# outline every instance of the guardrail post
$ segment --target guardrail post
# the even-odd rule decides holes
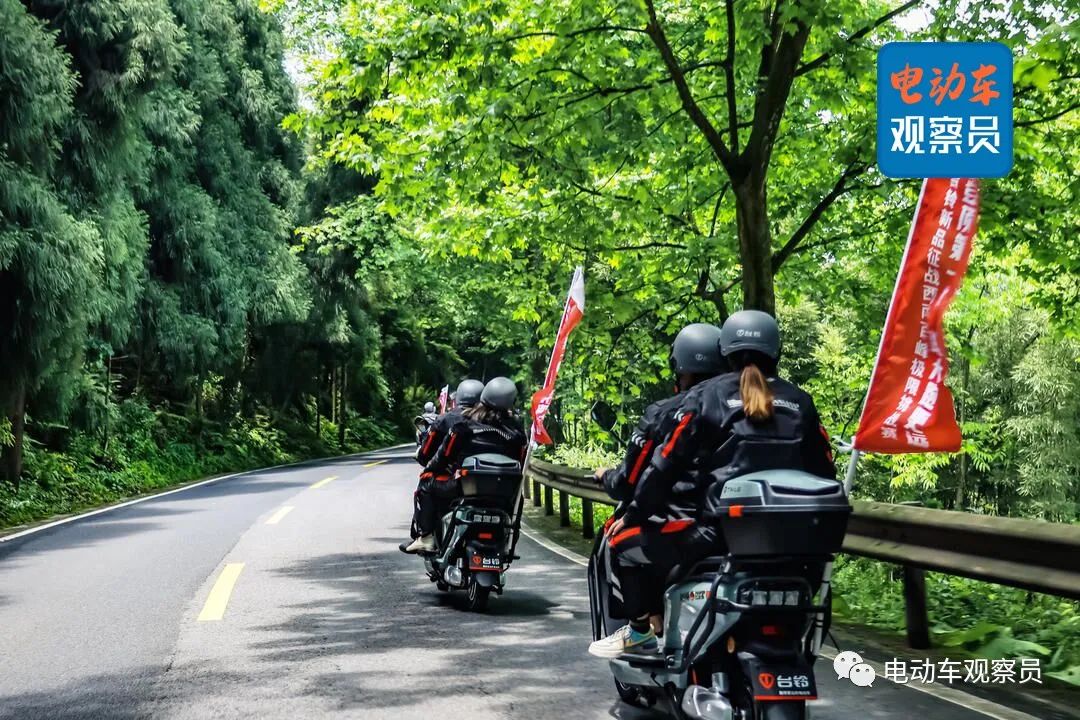
[[[908,645],[914,649],[926,649],[930,647],[927,602],[924,570],[908,565],[903,565],[903,584],[905,603],[906,624]]]
[[[553,503],[553,488],[550,486],[544,486],[544,515],[550,516],[554,514]]]
[[[559,504],[560,526],[567,527],[570,525],[569,505],[569,499],[567,493],[561,489],[559,492]]]
[[[531,482],[533,483],[532,502],[535,507],[539,507],[542,502],[542,494],[541,485],[538,480],[535,479]]]
[[[581,498],[582,510],[582,534],[585,539],[593,539],[594,535],[593,501],[585,498]]]
[[[530,498],[530,482],[526,479],[523,484],[522,493],[524,498]]]

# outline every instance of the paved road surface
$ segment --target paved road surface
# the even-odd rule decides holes
[[[440,595],[424,575],[418,560],[402,555],[395,546],[407,533],[416,468],[405,451],[395,450],[295,467],[261,471],[159,497],[0,544],[0,718],[396,718],[656,718],[616,703],[605,663],[585,654],[590,629],[583,568],[524,538],[504,596],[493,598],[487,615],[464,612],[456,596]],[[869,690],[835,682],[822,664],[816,720],[900,718],[983,720],[988,716],[882,680]],[[236,578],[231,593],[218,582],[223,575]],[[224,611],[220,620],[199,618],[215,609]]]

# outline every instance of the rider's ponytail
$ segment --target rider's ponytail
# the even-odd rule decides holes
[[[773,393],[767,382],[765,376],[756,364],[748,363],[741,370],[739,388],[744,412],[749,419],[755,421],[764,421],[770,419],[773,415]]]

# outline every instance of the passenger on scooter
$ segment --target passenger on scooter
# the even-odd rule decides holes
[[[517,395],[516,385],[509,378],[497,377],[488,382],[475,406],[466,410],[460,421],[454,424],[421,475],[421,482],[417,497],[418,512],[416,520],[419,537],[403,550],[410,553],[435,551],[435,530],[439,519],[448,509],[451,502],[462,494],[457,472],[466,457],[489,453],[502,455],[521,461],[525,459],[526,435],[512,413]]]
[[[415,458],[421,466],[427,466],[453,427],[464,420],[464,411],[476,405],[485,385],[480,381],[466,378],[458,386],[456,392],[450,395],[459,397],[460,401],[433,421],[422,436],[418,438],[418,442]],[[398,545],[403,552],[421,534],[418,528],[420,512],[420,493],[431,484],[422,473],[413,497],[414,510],[410,533],[410,539]]]
[[[439,417],[429,428],[418,448],[416,459],[421,466],[426,466],[431,460],[435,453],[454,425],[462,420],[465,410],[476,405],[484,388],[484,382],[472,379],[465,379],[459,384],[455,393],[456,401],[453,407]]]
[[[796,469],[835,480],[835,471],[829,441],[811,397],[797,386],[775,376],[780,353],[780,334],[775,319],[761,311],[741,311],[730,316],[721,333],[721,351],[734,370],[697,385],[686,394],[680,409],[667,421],[663,439],[637,483],[633,500],[624,515],[607,530],[630,623],[589,647],[593,655],[611,658],[628,651],[649,651],[657,645],[649,617],[662,612],[667,574],[678,564],[690,564],[701,558],[726,551],[722,539],[713,527],[700,521],[700,504],[682,532],[666,532],[646,528],[649,517],[665,511],[679,483],[692,474],[708,485],[762,469]]]

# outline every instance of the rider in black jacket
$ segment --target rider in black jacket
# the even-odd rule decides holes
[[[678,335],[673,344],[669,363],[677,381],[676,394],[648,406],[630,439],[623,462],[616,468],[596,472],[596,477],[611,497],[620,502],[620,509],[605,529],[608,537],[612,539],[623,526],[622,513],[633,507],[642,474],[658,444],[663,440],[666,427],[683,402],[686,392],[697,384],[726,370],[726,363],[720,352],[720,329],[713,325],[700,323],[687,326]],[[700,503],[700,488],[695,473],[684,473],[665,505],[638,524],[650,532],[625,538],[616,549],[609,545],[604,547],[605,556],[595,560],[606,569],[607,585],[610,593],[609,606],[617,617],[624,599],[621,589],[621,577],[633,563],[644,561],[641,541],[658,532],[674,549],[696,533],[691,527],[696,508]]]
[[[478,403],[484,387],[482,382],[472,379],[466,379],[461,382],[454,394],[456,398],[455,405],[429,425],[425,433],[419,440],[415,458],[421,466],[427,466],[453,427],[464,420],[464,412]],[[422,493],[430,490],[431,481],[422,474],[413,496],[414,510],[410,533],[411,539],[400,544],[398,548],[404,551],[419,535],[420,497]]]
[[[519,422],[512,413],[517,393],[514,382],[504,377],[498,377],[486,383],[477,404],[464,412],[461,420],[453,424],[442,443],[427,464],[421,476],[421,485],[418,490],[416,523],[419,536],[403,550],[410,553],[434,551],[435,547],[435,531],[438,520],[447,510],[450,502],[461,494],[457,471],[466,457],[488,453],[503,455],[521,461],[525,459],[526,437]]]
[[[437,420],[430,425],[427,432],[420,442],[415,456],[418,463],[422,466],[426,466],[434,455],[454,424],[461,421],[466,410],[476,405],[484,388],[484,384],[478,380],[466,379],[459,384],[455,394],[455,406],[439,416]]]
[[[625,610],[632,622],[589,648],[591,653],[609,658],[631,649],[647,649],[656,645],[649,617],[661,612],[666,576],[676,564],[723,552],[723,541],[707,523],[694,523],[695,533],[680,543],[646,527],[648,519],[667,508],[688,473],[707,483],[722,482],[741,474],[768,469],[797,469],[835,480],[835,472],[829,440],[810,396],[794,385],[775,376],[780,352],[779,330],[773,317],[759,311],[742,311],[730,316],[722,331],[721,349],[734,371],[701,383],[687,394],[679,410],[667,419],[664,437],[638,482],[633,501],[622,518],[609,529],[611,545],[620,569]]]

